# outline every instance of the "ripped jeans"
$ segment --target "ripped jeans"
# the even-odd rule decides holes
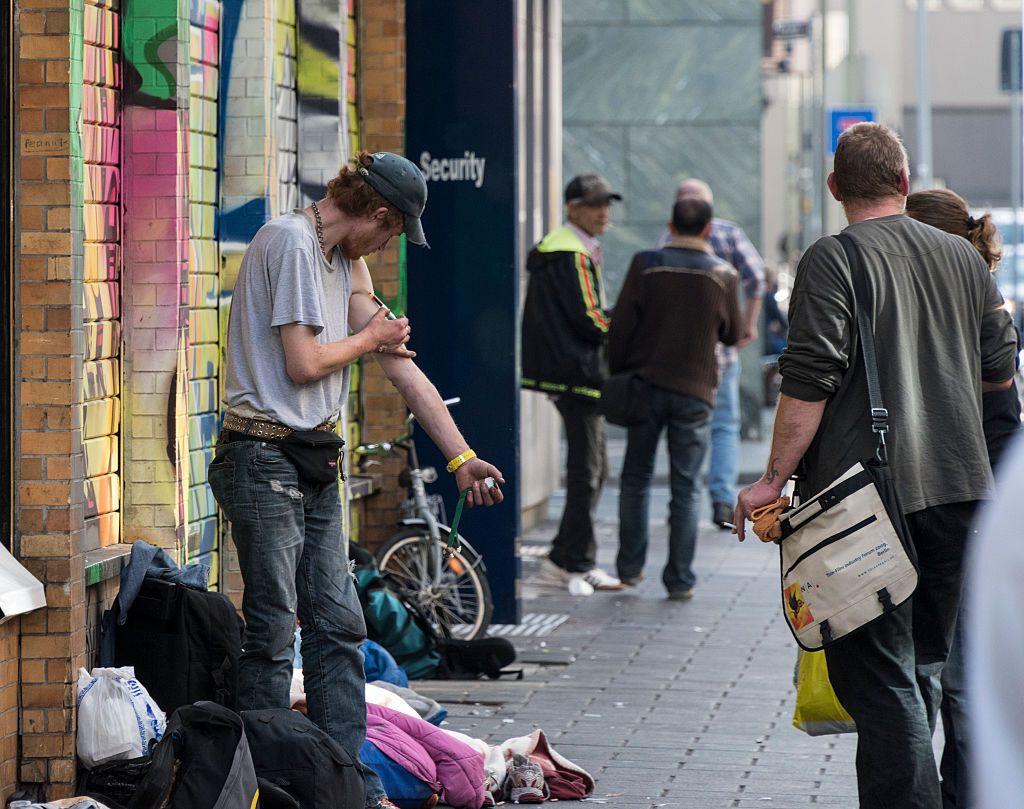
[[[246,625],[238,668],[237,699],[239,710],[289,707],[296,616],[301,622],[303,670],[309,718],[346,749],[354,761],[358,761],[366,730],[365,685],[362,654],[359,649],[366,632],[362,611],[349,569],[339,489],[336,483],[314,486],[300,485],[294,466],[274,443],[248,439],[225,442],[222,436],[207,475],[214,494],[229,521],[245,586],[242,605]],[[377,805],[385,795],[378,776],[363,766],[367,808]]]

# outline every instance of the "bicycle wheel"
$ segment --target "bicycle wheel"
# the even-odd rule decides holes
[[[472,548],[465,544],[449,558],[441,557],[442,570],[436,586],[434,582],[435,555],[431,552],[429,535],[423,529],[411,528],[395,534],[376,554],[379,568],[399,594],[419,609],[443,636],[471,639],[483,637],[490,623],[493,607],[491,594],[482,560]],[[446,542],[438,540],[440,549],[446,548]]]

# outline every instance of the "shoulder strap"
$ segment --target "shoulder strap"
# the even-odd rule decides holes
[[[850,267],[854,290],[854,308],[857,324],[862,358],[867,381],[872,428],[878,437],[877,457],[880,462],[887,463],[886,435],[889,429],[888,412],[884,405],[881,393],[873,332],[872,311],[872,298],[869,284],[856,243],[848,233],[841,233],[837,237],[841,244]]]

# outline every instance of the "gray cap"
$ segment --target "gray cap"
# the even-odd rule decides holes
[[[423,175],[412,162],[402,156],[387,152],[379,152],[370,154],[371,162],[369,166],[360,166],[357,171],[367,182],[376,191],[403,214],[405,218],[404,232],[412,244],[429,247],[427,243],[420,219],[427,200],[427,185]]]
[[[565,204],[603,205],[612,200],[621,201],[622,195],[614,191],[608,181],[598,174],[586,174],[574,177],[567,185],[565,191]]]

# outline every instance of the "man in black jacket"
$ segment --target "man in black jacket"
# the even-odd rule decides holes
[[[575,595],[590,595],[595,589],[620,590],[623,586],[618,580],[596,567],[596,542],[591,518],[607,472],[605,424],[597,409],[601,385],[607,374],[604,347],[610,322],[605,309],[601,276],[602,254],[598,238],[608,226],[611,200],[622,200],[603,177],[592,174],[574,177],[566,187],[567,223],[548,234],[530,253],[527,262],[529,277],[522,327],[522,387],[551,395],[564,422],[568,448],[565,509],[548,558],[542,564],[541,574],[544,581],[568,588]]]

